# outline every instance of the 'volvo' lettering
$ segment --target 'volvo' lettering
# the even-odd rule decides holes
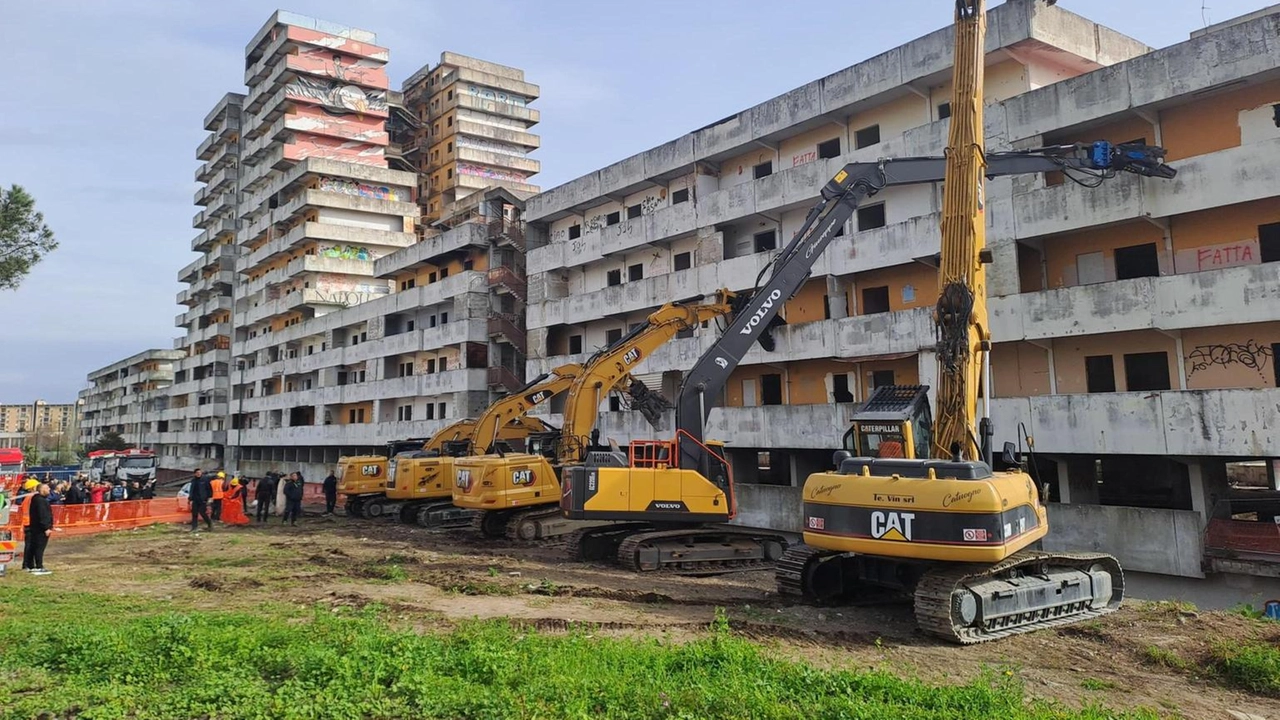
[[[740,332],[740,334],[749,335],[762,320],[765,315],[773,308],[775,303],[779,300],[782,294],[780,290],[775,289],[770,293],[762,306],[752,317]]]

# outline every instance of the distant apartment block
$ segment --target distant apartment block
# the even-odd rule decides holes
[[[1280,301],[1280,44],[1280,7],[1201,32],[1188,41],[1158,51],[1056,6],[1013,0],[990,11],[985,94],[987,147],[995,151],[1104,139],[1162,144],[1180,175],[1172,182],[1122,176],[1089,188],[1055,173],[993,180],[986,189],[992,326],[996,445],[1035,438],[1036,471],[1051,486],[1053,544],[1113,551],[1134,570],[1198,577],[1210,572],[1274,573],[1280,562],[1280,541],[1264,552],[1248,552],[1250,532],[1276,530],[1268,523],[1214,525],[1214,518],[1268,519],[1280,512],[1275,460],[1280,457]],[[620,337],[663,302],[729,289],[749,291],[772,257],[798,230],[823,185],[846,163],[943,153],[950,114],[951,29],[941,30],[528,199],[529,375],[583,358]],[[709,436],[725,441],[739,484],[740,523],[799,531],[801,482],[813,471],[828,468],[858,402],[881,384],[937,384],[932,312],[936,299],[941,187],[889,188],[866,201],[821,259],[806,286],[786,306],[773,353],[754,347],[734,374],[708,424]],[[669,396],[719,331],[713,325],[670,343],[642,364],[640,377]],[[604,438],[626,443],[656,436],[641,416],[605,404],[599,425]],[[1228,484],[1229,465],[1255,462],[1272,493],[1252,493]],[[1261,503],[1252,515],[1232,512],[1250,497]]]
[[[151,448],[161,455],[173,458],[186,448],[173,444],[168,427],[178,413],[169,409],[172,390],[178,365],[188,356],[181,350],[151,349],[87,373],[88,387],[79,393],[78,404],[80,414],[79,443],[83,445],[94,443],[105,433],[116,432],[127,442],[139,448]]]
[[[426,435],[487,405],[493,392],[518,385],[524,369],[524,240],[520,214],[538,163],[523,156],[539,143],[527,130],[538,118],[527,105],[539,94],[519,70],[444,52],[439,66],[422,68],[401,92],[391,92],[385,67],[390,55],[371,32],[282,12],[275,13],[246,47],[245,94],[229,93],[205,120],[211,134],[199,147],[198,235],[192,249],[203,254],[180,274],[191,286],[178,297],[189,309],[177,321],[188,333],[174,344],[184,351],[166,412],[174,416],[161,439],[177,451],[164,466],[183,470],[220,463],[257,473],[277,466],[334,463],[340,455],[371,451],[394,437]],[[436,146],[449,157],[438,188],[420,179]]]

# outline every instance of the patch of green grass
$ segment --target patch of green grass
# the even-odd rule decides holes
[[[518,594],[521,590],[517,587],[504,585],[499,583],[466,581],[448,585],[442,588],[447,592],[457,594],[476,596],[480,595],[491,596],[512,596]]]
[[[398,564],[382,565],[381,573],[384,579],[393,582],[400,582],[408,580],[408,573]]]
[[[6,681],[0,684],[0,720],[50,716],[92,719],[249,718],[524,718],[541,717],[682,718],[734,718],[889,717],[916,720],[957,717],[1052,720],[1156,717],[1147,711],[1119,715],[1093,706],[1078,710],[1027,698],[1015,680],[992,672],[961,686],[935,686],[884,671],[827,670],[783,658],[733,635],[722,612],[706,636],[680,644],[651,639],[594,638],[580,631],[544,635],[500,622],[473,622],[445,634],[420,635],[390,628],[378,609],[350,610],[268,608],[246,615],[221,612],[138,614],[127,612],[68,614],[81,603],[42,591],[0,589],[0,606],[40,607],[40,613],[5,613],[0,618],[0,647],[5,647]]]
[[[1243,645],[1222,643],[1214,647],[1211,652],[1211,660],[1215,669],[1231,684],[1254,693],[1280,697],[1280,648],[1268,645],[1253,643]]]
[[[1191,663],[1174,652],[1167,649],[1154,645],[1150,645],[1143,652],[1143,656],[1146,661],[1152,664],[1172,669],[1184,670],[1190,667]]]
[[[1101,679],[1093,678],[1085,678],[1081,683],[1081,687],[1088,690],[1097,691],[1116,689],[1117,685],[1113,682]]]

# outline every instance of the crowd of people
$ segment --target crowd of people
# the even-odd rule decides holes
[[[58,481],[47,475],[42,482],[50,486],[49,502],[54,505],[97,504],[117,501],[154,499],[156,482],[153,478],[151,481],[95,480],[80,476],[69,480]]]
[[[198,532],[200,519],[205,521],[206,529],[212,530],[214,521],[221,520],[225,502],[241,503],[243,513],[249,513],[249,494],[247,485],[234,475],[228,480],[225,470],[219,469],[208,475],[199,469],[194,472],[188,494],[191,516],[191,532]],[[295,526],[302,513],[305,480],[301,471],[284,474],[272,471],[257,481],[253,494],[256,505],[255,521],[259,523],[268,523],[273,505],[277,505],[280,494],[284,499],[282,521]],[[332,514],[331,494],[336,496],[336,478],[331,474],[325,480],[323,486],[326,498],[326,514]]]

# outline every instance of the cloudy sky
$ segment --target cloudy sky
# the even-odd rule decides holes
[[[149,347],[172,347],[179,269],[196,257],[191,252],[195,157],[203,117],[226,91],[243,91],[243,47],[277,6],[246,0],[0,0],[0,185],[21,184],[33,193],[62,246],[15,292],[0,292],[4,352],[0,362],[0,402],[69,402],[84,385],[86,373]],[[952,12],[946,0],[828,2],[812,0],[648,0],[644,3],[555,0],[381,0],[375,3],[293,0],[288,10],[377,32],[379,44],[390,48],[392,87],[445,49],[524,68],[528,80],[541,86],[542,174],[534,180],[547,189],[947,25]],[[1062,6],[1159,48],[1182,41],[1195,29],[1265,7],[1270,0],[1059,0]]]

